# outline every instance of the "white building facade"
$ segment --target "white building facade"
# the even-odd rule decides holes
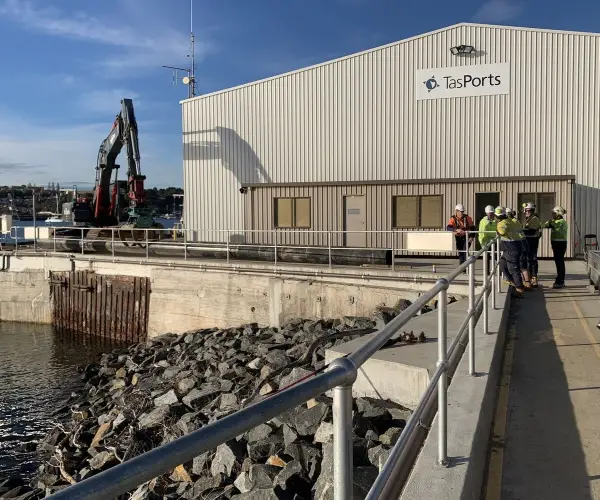
[[[182,101],[185,207],[186,226],[201,240],[219,240],[270,241],[275,230],[298,229],[298,234],[277,236],[287,243],[323,245],[326,233],[334,234],[336,245],[389,247],[392,243],[386,231],[421,228],[443,229],[456,203],[463,203],[476,221],[487,204],[518,205],[524,201],[536,201],[543,219],[555,204],[564,206],[572,229],[569,256],[579,251],[583,234],[599,232],[600,176],[598,167],[600,112],[600,35],[463,23],[346,57],[246,85]],[[375,232],[357,236],[340,232],[362,230]]]

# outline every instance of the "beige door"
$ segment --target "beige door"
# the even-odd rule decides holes
[[[350,247],[366,247],[367,240],[365,231],[366,229],[366,207],[365,196],[344,196],[344,230],[346,231],[344,241],[345,246]],[[350,231],[362,231],[360,232],[352,232]]]

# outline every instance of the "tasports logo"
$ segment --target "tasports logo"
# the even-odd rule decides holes
[[[440,79],[440,82],[433,76],[425,81],[423,83],[427,89],[428,93],[441,87],[448,90],[475,87],[473,88],[490,87],[501,85],[502,80],[500,75],[490,74],[486,76],[474,76],[470,74],[466,74],[461,77],[457,77],[445,76]]]

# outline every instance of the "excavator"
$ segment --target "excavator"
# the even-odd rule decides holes
[[[74,222],[83,223],[92,226],[86,237],[92,239],[110,237],[111,232],[101,229],[118,226],[120,239],[124,242],[129,241],[140,242],[146,239],[144,232],[134,230],[155,228],[160,231],[151,231],[147,238],[156,239],[163,228],[162,224],[155,222],[152,216],[152,209],[147,206],[144,186],[145,176],[141,174],[139,145],[137,124],[132,99],[123,98],[121,102],[121,111],[116,117],[110,132],[99,148],[97,160],[95,185],[91,202],[86,198],[75,198],[72,208]],[[125,145],[127,153],[127,180],[118,180],[118,173],[120,166],[116,164],[116,159]]]

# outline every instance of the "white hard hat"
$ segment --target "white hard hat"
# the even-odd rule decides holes
[[[505,211],[504,207],[498,206],[494,211],[495,215],[497,216],[501,216],[506,215],[506,211]]]
[[[511,213],[511,214],[515,212],[511,209],[513,208],[506,207],[505,212],[507,214]]]
[[[555,213],[562,216],[563,215],[566,213],[566,210],[559,206],[557,206],[553,208],[553,213]]]
[[[460,204],[457,204],[455,208],[456,211],[464,212],[465,210],[464,205]]]
[[[530,202],[531,203],[527,203],[523,204],[524,211],[525,210],[535,210],[535,204]]]
[[[487,207],[486,205],[485,212],[486,214],[493,213],[494,213],[494,207],[490,205],[488,205]]]

